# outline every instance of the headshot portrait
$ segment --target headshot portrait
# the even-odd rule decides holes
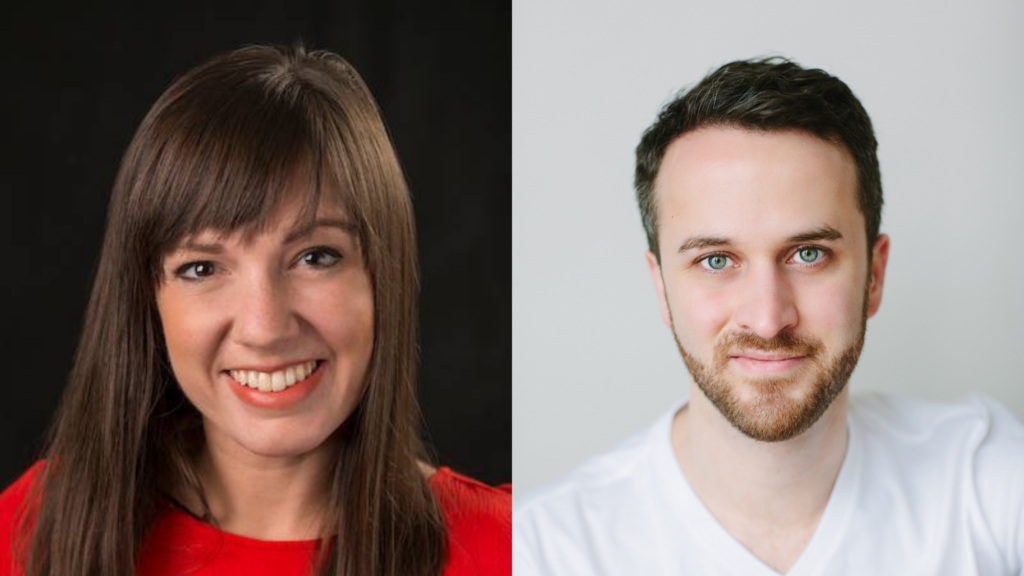
[[[1024,346],[1024,274],[1016,221],[1024,211],[1024,178],[1017,167],[1024,147],[1015,134],[1024,127],[1015,99],[1024,47],[1018,35],[1024,10],[993,2],[938,11],[923,3],[812,6],[793,2],[688,4],[652,1],[593,5],[522,3],[514,13],[513,110],[514,453],[513,572],[517,576],[625,574],[1022,574],[1024,565],[1024,381],[1016,364]],[[1011,251],[1006,261],[978,249],[979,242]]]
[[[5,248],[34,269],[10,283],[5,313],[18,337],[4,352],[22,386],[5,388],[0,489],[0,575],[340,574],[449,576],[511,573],[510,326],[500,311],[508,300],[508,213],[507,10],[466,6],[426,10],[409,4],[401,17],[371,2],[331,5],[312,3],[267,6],[243,24],[217,9],[172,8],[155,18],[98,12],[75,26],[110,33],[82,39],[75,30],[43,18],[27,21],[41,50],[12,65],[22,118],[10,120],[8,138],[32,153],[9,165],[13,221]],[[189,36],[175,37],[175,22],[189,25]]]

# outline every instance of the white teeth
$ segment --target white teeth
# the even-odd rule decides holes
[[[313,372],[316,366],[316,361],[312,361],[305,364],[296,367],[296,380],[300,381],[304,379]]]
[[[316,361],[311,361],[304,364],[296,365],[283,370],[272,373],[267,373],[255,371],[247,371],[231,370],[230,375],[240,384],[266,392],[279,392],[303,380],[316,369]]]
[[[271,377],[271,384],[273,392],[280,392],[286,388],[286,379],[285,372],[274,372]]]

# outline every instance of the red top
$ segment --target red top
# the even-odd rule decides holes
[[[222,576],[305,576],[311,573],[311,559],[320,546],[317,540],[295,541],[263,541],[224,532],[167,503],[142,545],[137,576],[177,576],[186,573],[197,576],[217,575]],[[449,557],[441,576],[511,576],[511,486],[491,487],[442,467],[431,478],[429,484],[443,511],[449,532]],[[20,575],[13,565],[11,535],[14,516],[43,462],[39,462],[0,495],[0,575]]]

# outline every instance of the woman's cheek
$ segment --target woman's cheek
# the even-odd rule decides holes
[[[369,358],[374,339],[374,301],[372,288],[368,278],[360,278],[366,273],[347,272],[331,278],[296,286],[292,293],[293,313],[301,317],[314,333],[307,337],[319,340],[327,347],[336,360],[356,370]]]
[[[170,362],[176,377],[183,387],[194,388],[196,383],[209,379],[207,372],[212,371],[216,348],[215,338],[219,331],[218,326],[223,323],[223,308],[209,304],[199,299],[168,292],[158,300],[158,305]]]

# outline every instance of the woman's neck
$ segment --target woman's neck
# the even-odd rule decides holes
[[[329,480],[335,445],[331,438],[313,451],[297,456],[269,456],[252,453],[229,438],[217,433],[216,427],[206,423],[206,441],[193,464],[202,486],[210,514],[220,529],[226,532],[260,540],[277,541],[311,540],[332,533],[322,527],[330,493]],[[194,513],[203,509],[197,494],[180,489],[172,492]]]

